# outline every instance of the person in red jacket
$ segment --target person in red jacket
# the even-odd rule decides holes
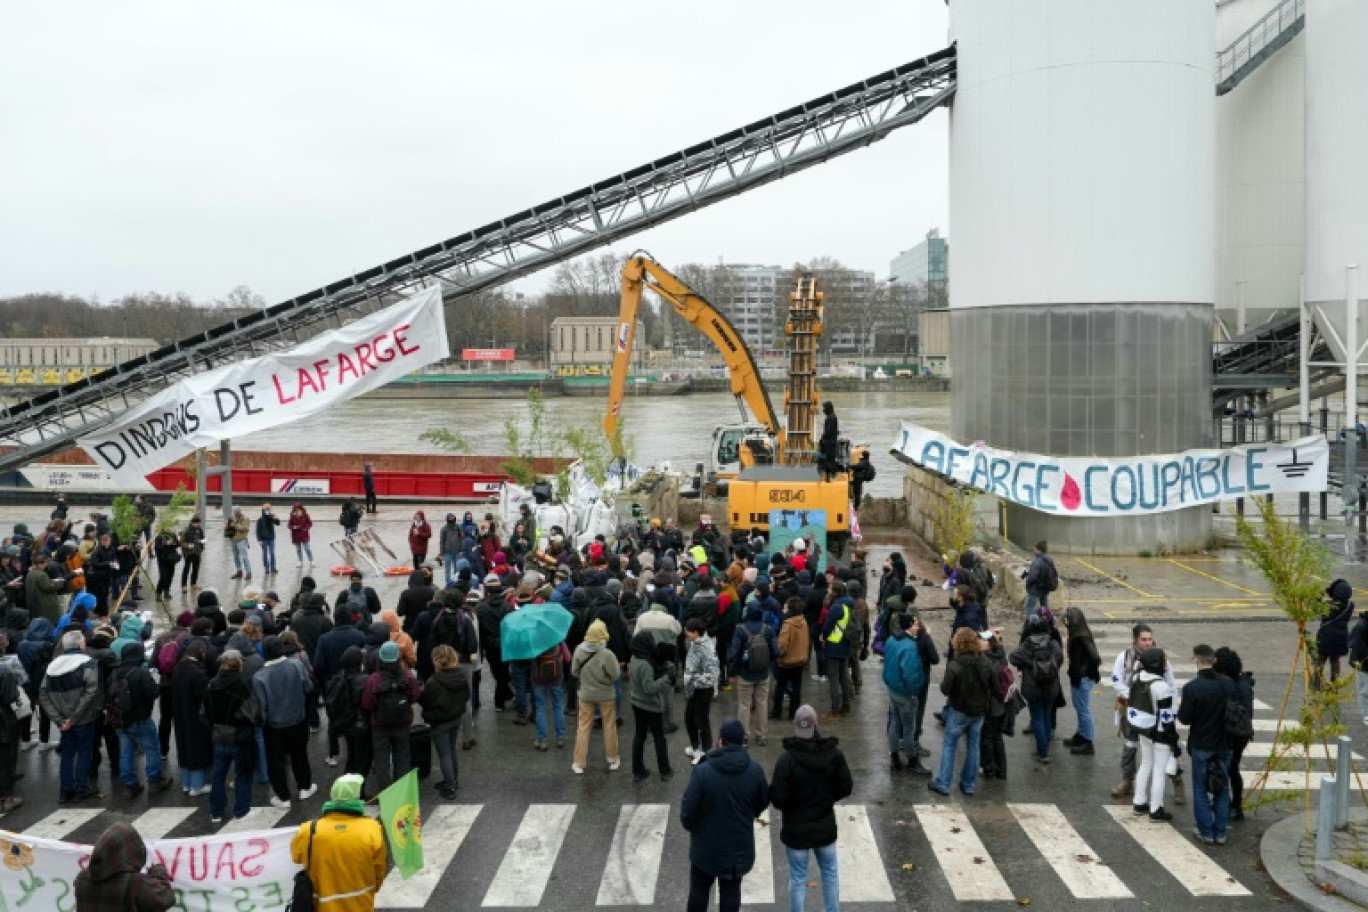
[[[408,536],[410,552],[413,558],[413,570],[421,567],[426,558],[432,532],[431,525],[427,522],[423,511],[416,511]]]
[[[302,502],[295,502],[292,507],[287,526],[291,535],[291,541],[295,549],[297,560],[296,567],[302,567],[305,560],[312,566],[313,560],[310,543],[312,520]]]

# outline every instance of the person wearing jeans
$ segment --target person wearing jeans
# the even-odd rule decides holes
[[[1029,707],[1032,728],[1036,744],[1035,760],[1042,764],[1049,763],[1049,750],[1052,733],[1052,709],[1060,691],[1060,672],[1063,662],[1063,650],[1050,634],[1051,623],[1042,615],[1034,615],[1027,625],[1027,635],[1021,644],[1011,655],[1009,661],[1018,671],[1021,682],[1021,692]]]
[[[849,796],[853,789],[853,780],[847,763],[835,739],[822,737],[817,730],[817,712],[809,705],[802,705],[794,715],[794,737],[784,739],[784,752],[777,761],[769,787],[770,802],[783,814],[779,840],[785,847],[789,868],[789,912],[803,912],[808,888],[809,851],[816,855],[821,876],[823,911],[839,909],[839,881],[836,850],[837,830],[834,803]]]
[[[917,775],[931,775],[920,763],[919,746],[915,738],[918,695],[925,678],[917,643],[920,625],[914,613],[906,612],[891,616],[889,622],[893,629],[892,634],[885,642],[883,680],[888,690],[889,700],[887,734],[891,767],[895,772],[904,769],[901,751],[907,754],[907,769]]]
[[[225,814],[227,794],[227,777],[231,769],[236,777],[235,789],[234,819],[244,818],[251,808],[252,782],[256,758],[256,723],[259,711],[248,684],[241,676],[242,658],[238,650],[229,649],[219,658],[217,675],[208,683],[203,702],[203,709],[211,725],[213,745],[213,762],[210,786],[210,811],[212,823],[222,822]]]
[[[251,524],[240,508],[235,508],[232,518],[228,522],[226,531],[229,533],[235,570],[234,579],[242,578],[250,580],[252,576],[250,560],[249,539]]]
[[[1201,644],[1193,648],[1193,660],[1198,670],[1198,675],[1183,686],[1177,721],[1189,727],[1188,747],[1192,760],[1193,809],[1197,826],[1194,835],[1207,844],[1225,845],[1230,799],[1228,784],[1214,796],[1214,805],[1208,793],[1209,766],[1214,758],[1221,764],[1221,771],[1228,770],[1231,752],[1225,728],[1227,700],[1238,698],[1235,687],[1229,678],[1217,674],[1214,669],[1215,652],[1209,645]]]
[[[531,694],[537,733],[535,748],[546,751],[550,725],[554,721],[557,748],[564,746],[565,724],[563,711],[565,670],[571,657],[568,647],[563,642],[556,647],[553,661],[555,666],[553,678],[549,667],[542,667],[545,655],[534,662],[530,670]]]
[[[940,689],[947,699],[944,715],[946,721],[940,766],[937,775],[927,784],[930,790],[944,796],[949,795],[958,743],[962,736],[967,739],[966,755],[960,774],[960,789],[967,796],[975,793],[978,774],[981,732],[988,709],[993,685],[991,664],[981,650],[979,634],[967,627],[957,630],[952,640],[954,658],[948,662]]]
[[[273,574],[277,572],[275,543],[276,545],[276,530],[280,523],[279,518],[275,516],[270,503],[265,503],[262,508],[262,512],[255,525],[255,533],[260,546],[264,574]]]
[[[1093,755],[1094,722],[1090,707],[1092,689],[1100,679],[1100,657],[1083,612],[1079,608],[1071,607],[1064,611],[1064,622],[1068,635],[1066,651],[1069,663],[1070,701],[1075,709],[1077,720],[1077,729],[1073,737],[1063,742],[1075,755]]]
[[[100,675],[97,662],[85,650],[85,636],[80,630],[68,630],[61,638],[60,644],[63,652],[50,662],[39,688],[39,703],[61,730],[59,778],[61,803],[89,800],[99,794],[87,784],[92,758],[92,752],[100,711]]]

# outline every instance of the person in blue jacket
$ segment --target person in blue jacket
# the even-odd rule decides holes
[[[753,867],[756,859],[754,823],[769,806],[769,791],[765,772],[744,748],[745,730],[734,718],[721,726],[718,746],[695,768],[681,803],[680,822],[690,834],[690,888],[686,908],[687,912],[706,912],[714,880],[718,885],[720,912],[739,912],[742,879]]]
[[[928,776],[932,773],[920,763],[916,731],[919,696],[925,685],[927,676],[922,661],[918,644],[920,625],[917,616],[909,611],[894,615],[891,619],[893,634],[885,644],[883,679],[889,693],[889,704],[887,730],[891,769],[895,772],[905,769],[917,776]],[[906,750],[908,758],[905,768],[900,750]]]

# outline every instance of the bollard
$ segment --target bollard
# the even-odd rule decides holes
[[[1347,827],[1349,789],[1351,772],[1351,755],[1352,739],[1347,736],[1339,736],[1337,740],[1338,752],[1335,761],[1336,798],[1335,803],[1335,828],[1340,831]]]
[[[1330,776],[1322,776],[1319,794],[1318,819],[1316,835],[1316,861],[1331,861],[1333,854],[1333,841],[1335,810],[1335,778]]]

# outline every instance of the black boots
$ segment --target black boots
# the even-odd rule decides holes
[[[900,754],[896,752],[891,754],[890,767],[892,772],[900,772],[905,768]],[[913,762],[916,762],[914,758]]]
[[[1092,741],[1086,739],[1078,738],[1073,745],[1070,746],[1070,751],[1072,755],[1091,756],[1095,754],[1094,746]]]

